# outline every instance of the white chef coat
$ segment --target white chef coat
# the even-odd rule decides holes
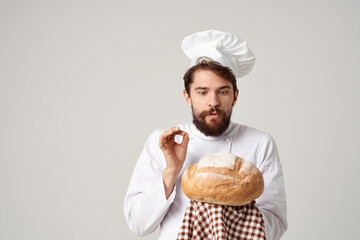
[[[177,179],[175,187],[170,197],[166,199],[162,177],[162,173],[166,166],[165,160],[161,150],[158,145],[160,136],[164,130],[157,130],[150,135],[136,164],[124,201],[124,213],[130,229],[141,236],[151,233],[160,225],[160,239],[169,240],[176,239],[189,199],[182,193],[181,184],[181,177],[186,168],[197,162],[206,155],[219,152],[225,152],[234,154],[246,160],[253,162],[263,174],[265,186],[263,194],[257,199],[256,203],[262,214],[265,224],[265,232],[267,240],[275,240],[280,238],[287,229],[286,198],[282,169],[275,143],[271,136],[253,128],[231,122],[226,132],[221,137],[207,137],[197,129],[193,123],[181,124],[177,126],[189,134],[189,142],[186,159],[182,169]]]

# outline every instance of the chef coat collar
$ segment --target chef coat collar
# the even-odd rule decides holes
[[[207,136],[203,133],[196,127],[194,123],[191,123],[191,124],[190,128],[192,133],[198,137],[202,139],[207,140],[214,141],[225,140],[229,138],[233,129],[234,129],[235,125],[234,123],[230,121],[229,127],[227,129],[223,134],[217,137]]]

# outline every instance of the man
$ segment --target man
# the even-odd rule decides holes
[[[183,93],[187,105],[192,108],[193,118],[193,123],[182,124],[166,130],[157,130],[149,137],[135,167],[131,181],[124,201],[124,211],[130,229],[140,235],[145,235],[153,231],[160,225],[160,239],[176,239],[189,200],[181,191],[181,176],[185,169],[206,155],[219,152],[226,152],[234,154],[255,164],[263,174],[265,185],[264,193],[255,202],[262,215],[265,225],[266,239],[279,239],[287,228],[285,191],[282,171],[275,143],[270,135],[244,125],[231,122],[232,109],[236,104],[239,92],[236,85],[236,77],[243,76],[251,71],[255,58],[243,40],[239,39],[233,34],[211,30],[194,34],[184,39],[182,46],[185,52],[192,62],[192,66],[184,76],[185,89]]]

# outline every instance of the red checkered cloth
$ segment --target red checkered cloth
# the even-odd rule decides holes
[[[232,239],[233,240],[246,240],[250,239],[265,240],[265,228],[262,216],[254,201],[246,205],[234,207],[235,206],[228,206],[212,204],[190,200],[189,204],[186,210],[182,225],[178,234],[177,240],[226,240]]]

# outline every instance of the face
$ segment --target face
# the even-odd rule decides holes
[[[236,90],[234,97],[234,90],[231,82],[223,78],[208,70],[197,70],[193,76],[193,82],[190,86],[190,95],[184,89],[184,95],[187,105],[192,108],[194,123],[198,129],[208,136],[219,136],[226,131],[229,125],[232,109],[236,102],[238,94],[238,90]]]

